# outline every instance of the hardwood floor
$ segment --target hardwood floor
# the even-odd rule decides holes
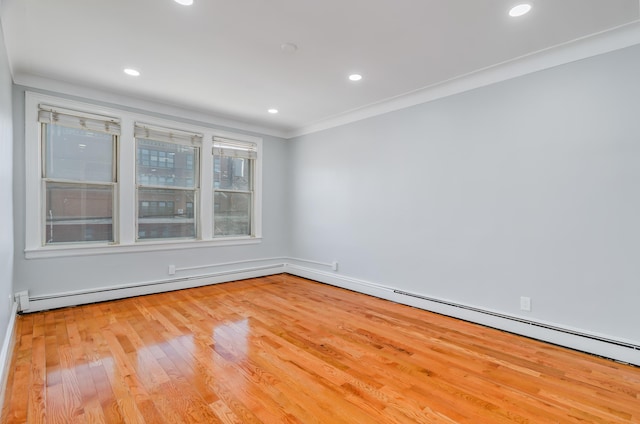
[[[640,368],[632,367],[487,328],[288,275],[262,278],[19,316],[16,344],[2,417],[4,423],[375,423],[640,423]]]

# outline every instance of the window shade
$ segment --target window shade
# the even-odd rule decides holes
[[[135,138],[141,138],[164,142],[169,142],[187,144],[201,144],[204,136],[201,134],[172,129],[152,126],[146,124],[136,123],[135,125],[134,134]]]
[[[225,139],[217,137],[213,137],[214,144],[213,151],[214,155],[240,158],[255,159],[257,158],[257,147],[254,143]]]
[[[106,133],[114,135],[120,135],[120,119],[100,115],[96,115],[73,111],[45,105],[40,105],[38,113],[38,122],[86,130]]]

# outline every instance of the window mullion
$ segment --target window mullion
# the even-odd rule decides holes
[[[119,186],[118,207],[120,212],[118,221],[119,223],[119,240],[121,244],[131,244],[135,242],[136,238],[136,193],[135,164],[136,152],[135,143],[133,138],[134,122],[130,117],[123,117],[122,122],[122,134],[119,145],[119,155],[120,163],[118,176]]]
[[[201,230],[200,235],[201,239],[206,240],[213,239],[213,176],[214,156],[211,154],[213,145],[212,138],[208,136],[203,139],[199,171],[200,171],[200,198],[199,211],[198,215],[200,219]]]

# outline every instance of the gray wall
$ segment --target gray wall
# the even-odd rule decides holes
[[[23,253],[25,246],[24,230],[25,202],[24,190],[25,184],[24,165],[25,161],[24,138],[24,100],[25,87],[14,86],[13,106],[14,104],[15,161],[14,184],[16,193],[14,210],[16,231],[15,246],[16,250],[15,267],[15,291],[28,290],[30,297],[62,292],[93,289],[118,285],[142,283],[218,271],[214,268],[197,270],[170,277],[167,273],[168,264],[174,264],[177,268],[214,264],[235,261],[284,256],[288,255],[288,232],[287,217],[283,207],[286,200],[285,191],[286,164],[288,155],[286,141],[280,138],[257,134],[263,138],[263,242],[257,245],[214,247],[169,251],[117,254],[46,259],[25,259]],[[104,105],[99,99],[76,99],[79,100]],[[163,118],[177,119],[144,111],[136,111]],[[225,128],[221,129],[244,133],[248,132]],[[202,122],[191,122],[195,124],[212,127]],[[45,93],[63,96],[55,93]]]
[[[0,348],[3,344],[9,323],[12,293],[14,246],[13,203],[13,153],[12,92],[12,83],[1,24],[0,25]]]
[[[294,139],[290,145],[291,247],[294,257],[340,262],[340,274],[429,296],[639,342],[638,309],[640,293],[640,46],[633,47],[539,72],[428,103]],[[519,296],[532,297],[532,312],[519,311]]]

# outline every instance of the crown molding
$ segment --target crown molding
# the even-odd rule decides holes
[[[439,83],[428,86],[394,97],[308,124],[286,133],[285,138],[290,139],[351,123],[442,98],[561,65],[632,46],[640,43],[640,19],[631,23],[526,55]]]
[[[216,114],[128,96],[30,74],[14,74],[14,83],[32,89],[42,90],[70,96],[168,115],[177,118],[190,120],[228,128],[287,139],[291,139],[355,122],[475,89],[518,77],[635,45],[640,44],[640,20],[526,55],[454,78],[335,115],[292,129],[287,129],[264,126]]]
[[[188,108],[166,104],[156,101],[137,98],[80,85],[30,74],[20,73],[13,76],[14,83],[30,90],[34,89],[59,95],[70,96],[89,103],[100,102],[114,106],[123,107],[170,116],[174,118],[184,119],[206,124],[254,133],[282,138],[286,138],[287,132],[277,128],[263,126],[202,111],[192,110]]]

